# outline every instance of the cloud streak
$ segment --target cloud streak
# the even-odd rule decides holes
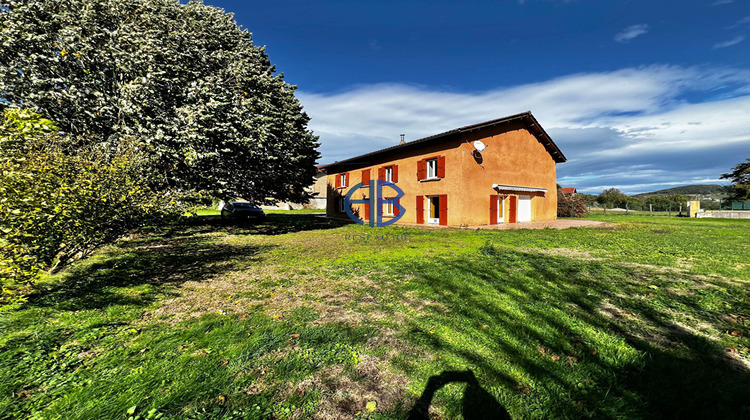
[[[745,158],[742,153],[750,149],[750,71],[742,69],[688,68],[669,66],[648,66],[601,73],[575,74],[546,81],[473,93],[442,91],[419,86],[399,84],[383,84],[360,86],[334,94],[320,94],[298,91],[298,96],[312,118],[310,126],[321,139],[322,163],[328,163],[398,144],[399,133],[407,133],[407,140],[413,140],[454,128],[525,111],[530,109],[570,160],[558,166],[558,176],[564,183],[567,179],[582,192],[598,192],[605,188],[615,186],[632,193],[709,180],[719,182],[717,177]],[[712,92],[713,100],[701,103],[691,103],[685,99],[692,92]]]
[[[713,46],[713,49],[720,49],[729,47],[738,44],[744,40],[746,38],[743,36],[739,36],[727,41],[718,43]]]
[[[635,38],[639,36],[643,35],[647,33],[649,29],[649,25],[645,24],[636,24],[628,27],[622,30],[622,31],[615,35],[614,40],[620,43],[626,43]]]

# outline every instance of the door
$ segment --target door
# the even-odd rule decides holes
[[[429,203],[428,210],[428,224],[440,224],[440,196],[431,196],[427,198]]]
[[[516,223],[517,221],[517,217],[518,197],[516,196],[510,196],[509,199],[509,211],[508,218],[509,218],[508,222],[511,223]]]
[[[531,222],[531,196],[519,196],[518,209],[518,222]]]

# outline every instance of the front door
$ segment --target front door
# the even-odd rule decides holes
[[[497,213],[497,223],[501,224],[504,223],[505,219],[505,196],[499,196],[498,198]]]
[[[518,209],[518,222],[531,222],[531,196],[519,196]]]
[[[428,211],[429,211],[428,216],[428,224],[439,224],[440,214],[440,203],[439,196],[432,196],[428,198],[429,202]]]

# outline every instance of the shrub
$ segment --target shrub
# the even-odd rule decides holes
[[[0,307],[19,304],[43,271],[53,270],[90,253],[97,247],[122,235],[130,229],[166,216],[175,207],[166,193],[157,194],[144,184],[139,154],[131,148],[124,147],[113,152],[94,149],[77,147],[75,139],[57,133],[57,127],[53,122],[27,110],[6,109],[0,129],[0,260],[0,281],[3,291],[0,301]]]

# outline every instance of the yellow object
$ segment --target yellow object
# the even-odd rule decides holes
[[[688,213],[689,217],[694,218],[700,210],[700,201],[696,200],[690,200],[692,201],[688,201]]]

